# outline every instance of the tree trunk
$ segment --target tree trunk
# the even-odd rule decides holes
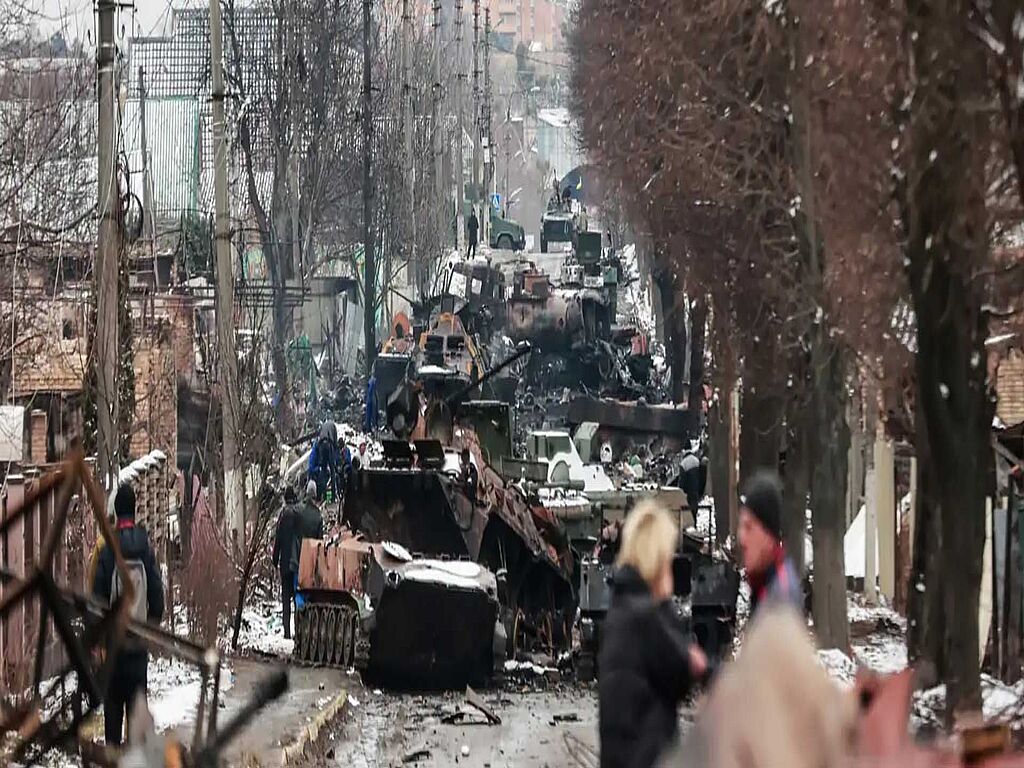
[[[850,434],[846,419],[846,388],[842,356],[837,344],[829,337],[829,328],[823,322],[815,324],[811,332],[811,368],[812,382],[810,420],[808,431],[810,449],[814,458],[811,476],[812,542],[814,557],[814,577],[812,607],[816,634],[821,647],[848,650],[850,643],[847,610],[844,545],[846,526],[846,491]]]
[[[987,79],[985,55],[967,22],[967,12],[961,0],[908,0],[906,37],[916,76],[909,114],[905,211],[905,262],[917,323],[917,392],[915,422],[919,462],[931,466],[919,474],[919,521],[935,516],[940,529],[938,567],[925,567],[925,590],[941,589],[943,678],[947,694],[947,724],[951,724],[958,710],[980,708],[979,599],[985,529],[985,503],[992,464],[991,433],[993,402],[987,387],[984,343],[989,322],[972,272],[986,261],[988,245],[985,172],[989,141],[986,113],[976,107]],[[937,558],[934,551],[920,553],[928,566]],[[926,638],[933,628],[921,627]]]
[[[932,663],[941,679],[945,677],[945,662],[943,650],[944,625],[943,600],[941,522],[935,510],[930,508],[920,489],[933,486],[935,482],[926,476],[931,465],[927,452],[927,441],[923,439],[923,433],[918,429],[916,442],[917,466],[917,485],[912,569],[909,588],[908,625],[908,658],[913,662],[926,661]]]
[[[684,310],[685,296],[681,291],[677,291],[673,277],[667,270],[662,269],[655,272],[655,283],[658,289],[662,308],[667,362],[671,368],[671,393],[673,402],[680,403],[685,401],[687,394],[685,378],[686,364],[687,335],[686,314]]]
[[[283,286],[273,286],[273,334],[271,356],[271,363],[279,395],[279,403],[275,412],[278,429],[285,435],[291,435],[294,425],[294,416],[291,405],[290,377],[287,362],[287,346],[291,323],[285,301],[285,291]]]
[[[690,318],[691,349],[689,371],[688,408],[691,415],[694,435],[699,435],[703,427],[703,395],[705,344],[707,313],[707,304],[705,299],[699,295],[692,300]]]
[[[787,422],[785,459],[782,475],[784,490],[784,508],[783,531],[785,547],[802,576],[805,568],[806,513],[810,481],[810,465],[811,453],[809,449],[806,419],[803,413],[805,405],[801,399],[791,396]]]
[[[718,400],[711,409],[708,416],[709,444],[708,448],[709,470],[715,509],[715,533],[717,543],[724,543],[730,532],[730,521],[729,516],[730,498],[737,490],[730,485],[728,464],[730,455],[729,444],[731,429],[732,410],[730,404],[730,389],[723,381]]]
[[[743,387],[740,408],[740,465],[741,477],[749,477],[755,470],[764,468],[777,470],[782,442],[785,408],[783,400],[780,396],[779,369],[777,362],[776,338],[770,332],[765,334],[755,343],[747,356],[743,372]]]

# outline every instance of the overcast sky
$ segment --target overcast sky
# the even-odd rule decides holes
[[[93,0],[26,0],[24,4],[38,14],[40,28],[47,35],[61,29],[68,43],[78,38],[94,45],[95,35]],[[136,0],[136,9],[125,8],[120,10],[118,27],[123,28],[125,36],[135,36],[168,33],[172,7],[182,7],[201,4],[201,0]]]

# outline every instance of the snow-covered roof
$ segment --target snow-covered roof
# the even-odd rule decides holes
[[[557,128],[567,128],[571,123],[571,116],[568,109],[559,107],[560,108],[546,108],[538,110],[538,121]]]

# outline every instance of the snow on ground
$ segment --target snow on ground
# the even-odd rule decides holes
[[[157,730],[162,731],[182,726],[189,726],[194,723],[200,690],[200,671],[193,665],[178,659],[155,658],[150,660],[148,676],[148,704]],[[221,696],[230,689],[235,681],[229,663],[224,662],[221,669],[220,690]]]
[[[908,665],[907,651],[905,642],[906,620],[886,606],[867,606],[860,595],[850,595],[848,602],[848,612],[852,633],[851,639],[853,659],[838,649],[818,650],[819,661],[834,680],[845,686],[853,685],[858,667],[865,667],[881,674],[889,674],[905,670]],[[1013,686],[1008,685],[984,673],[981,678],[984,716],[988,719],[1006,719],[1024,711],[1024,679]],[[938,686],[914,694],[911,716],[911,725],[916,731],[942,729],[945,706],[945,686]]]
[[[293,651],[294,643],[292,639],[284,639],[282,615],[280,601],[254,601],[243,610],[241,627],[239,635],[239,649],[282,658],[290,657]],[[294,609],[292,613],[294,619]]]
[[[984,718],[994,720],[1009,720],[1019,715],[1024,707],[1024,679],[1013,686],[1008,685],[984,673],[981,679]],[[912,723],[919,729],[942,730],[946,693],[944,684],[915,694],[911,717]]]
[[[834,679],[843,684],[852,684],[858,667],[864,667],[879,673],[888,674],[902,671],[908,665],[905,637],[906,626],[905,619],[885,605],[871,606],[865,603],[862,596],[855,594],[848,594],[847,611],[851,629],[852,658],[841,651],[833,649],[819,651],[819,660]]]

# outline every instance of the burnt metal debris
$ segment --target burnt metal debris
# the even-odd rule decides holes
[[[413,318],[398,315],[375,363],[377,393],[391,439],[383,440],[383,461],[362,464],[348,478],[341,518],[345,531],[337,542],[306,543],[299,585],[309,602],[298,613],[296,656],[307,662],[358,666],[409,683],[446,677],[455,685],[494,667],[482,648],[503,648],[511,659],[538,652],[554,658],[571,650],[583,677],[593,674],[601,622],[608,605],[613,554],[604,537],[606,527],[619,525],[634,503],[643,498],[659,498],[680,516],[681,529],[693,524],[696,501],[703,495],[700,453],[699,415],[667,403],[645,335],[635,327],[615,324],[623,266],[614,251],[601,249],[601,235],[582,229],[572,238],[573,252],[557,258],[558,279],[519,256],[455,263],[439,274],[439,294],[413,307]],[[679,550],[680,613],[714,658],[730,643],[739,575],[703,541],[689,539]],[[496,599],[484,599],[479,589],[454,595],[451,583],[409,584],[405,571],[428,561],[474,564],[495,583]],[[449,623],[463,627],[459,639],[429,628]],[[386,548],[396,546],[409,553],[410,563],[397,564]],[[697,472],[687,471],[683,456],[697,455]],[[387,586],[389,579],[404,586],[411,600]],[[615,455],[629,466],[613,469]],[[374,572],[384,581],[372,586]]]
[[[497,581],[490,571],[472,562],[415,557],[397,543],[369,543],[346,532],[336,541],[304,540],[297,583],[301,602],[296,614],[295,656],[299,660],[324,666],[356,667],[374,679],[394,685],[455,685],[490,679],[496,657],[504,657],[504,635],[498,623]]]
[[[5,561],[0,568],[4,590],[0,605],[0,616],[5,616],[19,606],[27,610],[34,598],[38,606],[38,631],[31,687],[24,691],[3,691],[0,701],[0,734],[15,734],[15,742],[8,758],[11,762],[34,766],[51,750],[82,754],[95,764],[116,766],[117,754],[91,742],[82,732],[83,723],[100,706],[119,649],[127,639],[150,650],[174,657],[197,667],[202,684],[191,745],[176,745],[184,765],[215,766],[223,747],[269,702],[287,690],[287,675],[282,671],[269,676],[231,721],[218,729],[220,656],[215,648],[206,648],[151,624],[130,618],[128,611],[133,599],[132,583],[116,537],[105,512],[103,494],[78,446],[60,467],[42,477],[18,506],[9,509],[0,526],[0,536],[5,536],[45,493],[57,488],[54,516],[47,529],[38,559],[24,572],[15,572]],[[79,489],[84,489],[88,507],[105,543],[114,552],[115,566],[123,577],[124,591],[114,605],[104,605],[88,595],[54,581],[53,559],[64,537],[70,502]],[[56,675],[57,683],[43,690],[44,658],[51,621],[66,660]]]

